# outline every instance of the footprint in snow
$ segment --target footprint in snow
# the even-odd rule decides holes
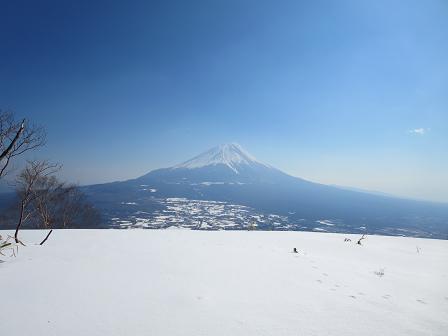
[[[416,299],[416,301],[422,304],[427,304],[424,300],[420,299]]]
[[[326,273],[322,273],[323,276],[328,276],[328,274]]]
[[[322,283],[322,280],[318,279],[318,280],[315,281],[321,283]]]
[[[356,296],[352,295],[348,296],[354,299],[356,299]]]

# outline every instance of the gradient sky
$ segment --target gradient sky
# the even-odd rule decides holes
[[[415,198],[448,202],[448,0],[427,0],[252,1],[239,0],[207,1],[37,1],[0,1],[0,107],[45,126],[48,133],[48,145],[32,155],[64,163],[63,178],[84,184],[135,178],[153,169],[176,164],[220,143],[237,142],[261,161],[271,164],[293,175],[320,182],[369,189]]]

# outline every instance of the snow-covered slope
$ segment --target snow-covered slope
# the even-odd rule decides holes
[[[407,238],[368,236],[361,247],[354,242],[359,236],[297,232],[216,231],[210,232],[179,230],[56,230],[44,247],[31,244],[41,240],[45,232],[23,230],[22,237],[28,246],[20,249],[19,256],[0,264],[0,287],[1,293],[0,318],[2,334],[12,336],[71,336],[175,335],[254,336],[265,335],[404,336],[423,335],[448,336],[448,241]],[[344,237],[352,237],[352,242],[344,242]],[[300,254],[291,253],[294,246]]]
[[[221,164],[226,166],[233,170],[235,173],[239,173],[239,167],[243,165],[249,166],[254,165],[260,165],[269,166],[259,163],[253,156],[248,153],[238,144],[233,143],[231,144],[223,144],[215,147],[183,163],[174,166],[173,169],[179,169],[184,168],[191,169],[217,165]]]

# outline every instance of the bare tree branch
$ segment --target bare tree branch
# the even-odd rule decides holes
[[[0,179],[7,173],[7,169],[12,159],[25,153],[25,152],[33,150],[45,144],[45,133],[44,128],[29,124],[24,118],[20,123],[15,121],[11,112],[2,112],[0,109]]]
[[[0,161],[6,157],[13,149],[17,142],[21,136],[25,128],[25,118],[22,122],[13,139],[9,145],[0,155]]]

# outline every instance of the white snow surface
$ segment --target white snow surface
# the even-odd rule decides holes
[[[256,164],[270,167],[257,161],[253,156],[248,153],[238,144],[233,143],[231,144],[223,144],[215,147],[185,162],[172,167],[172,169],[186,168],[189,169],[199,168],[208,166],[222,164],[227,166],[236,173],[238,173],[238,166],[243,165],[251,165]]]
[[[0,264],[0,321],[2,334],[11,336],[148,335],[242,335],[376,335],[448,335],[448,241],[397,237],[367,236],[361,247],[355,243],[357,236],[304,232],[208,231],[178,230],[55,230],[44,247],[35,245],[46,233],[42,231],[22,231],[22,238],[28,245],[20,248],[17,258],[0,257],[6,262]],[[298,254],[291,253],[294,246],[299,250]],[[353,242],[343,242],[347,236]]]

